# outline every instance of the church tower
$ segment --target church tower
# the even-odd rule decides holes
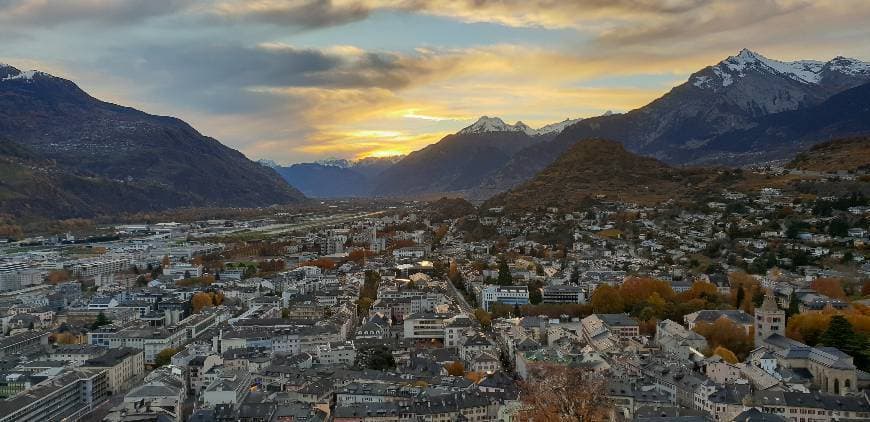
[[[785,335],[785,327],[786,321],[785,316],[785,312],[779,308],[772,294],[768,293],[765,296],[762,306],[755,309],[755,347],[759,347],[763,345],[763,340],[774,334]]]

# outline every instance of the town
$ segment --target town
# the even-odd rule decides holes
[[[863,195],[819,196],[811,201],[770,186],[749,193],[714,192],[710,200],[690,207],[670,202],[651,207],[594,197],[583,211],[545,210],[514,215],[501,207],[478,209],[462,199],[361,205],[340,201],[314,212],[266,212],[259,218],[116,224],[87,239],[68,234],[1,240],[0,249],[0,307],[2,312],[0,421],[94,420],[117,421],[470,421],[581,420],[650,421],[854,421],[870,419],[870,262],[865,262],[870,206]]]

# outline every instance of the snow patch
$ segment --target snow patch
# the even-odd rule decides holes
[[[24,80],[30,83],[33,79],[35,75],[43,73],[35,70],[27,70],[29,71],[24,71],[14,75],[10,74],[5,77],[0,81]]]
[[[512,125],[505,122],[501,119],[497,117],[482,116],[473,124],[456,133],[461,134],[495,132],[522,132],[532,136],[542,135],[552,133],[559,133],[567,127],[583,119],[567,119],[561,122],[550,124],[537,129],[533,129],[521,121],[518,121]]]

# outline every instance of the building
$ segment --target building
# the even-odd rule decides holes
[[[680,358],[685,360],[689,360],[693,357],[697,357],[707,347],[707,342],[705,338],[696,332],[688,330],[681,325],[668,319],[658,322],[654,339],[654,343],[660,346],[663,352]]]
[[[542,293],[542,299],[543,303],[571,303],[575,304],[580,303],[585,303],[586,299],[582,290],[579,286],[559,285],[554,286],[544,286]]]
[[[527,286],[496,286],[490,285],[484,287],[481,291],[479,302],[485,311],[489,311],[494,303],[499,303],[512,306],[520,306],[529,304],[529,294]]]
[[[762,306],[755,310],[755,336],[754,340],[756,345],[761,345],[764,339],[776,334],[784,337],[786,325],[785,312],[779,308],[773,296],[768,294],[764,298]]]
[[[36,384],[31,388],[16,395],[0,403],[0,422],[41,422],[66,419],[76,420],[92,409],[94,405],[99,404],[107,395],[107,379],[105,370],[69,370],[59,375]]]
[[[107,374],[107,382],[109,394],[123,390],[127,387],[129,382],[137,379],[143,375],[145,366],[144,357],[144,353],[141,349],[127,348],[112,349],[98,357],[90,359],[84,362],[81,369],[96,369],[105,370]]]

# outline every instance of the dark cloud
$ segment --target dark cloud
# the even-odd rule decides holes
[[[381,88],[389,90],[401,89],[413,83],[415,78],[423,77],[431,71],[423,61],[394,54],[367,52],[355,50],[333,51],[302,49],[284,45],[268,45],[251,47],[234,44],[204,44],[138,46],[134,49],[116,49],[102,60],[113,74],[121,74],[132,81],[139,81],[157,99],[180,103],[215,112],[228,113],[253,113],[268,108],[281,107],[288,101],[281,88]]]
[[[215,10],[218,15],[229,20],[240,20],[255,21],[279,25],[308,29],[340,25],[365,19],[369,16],[371,9],[362,1],[337,6],[332,0],[310,0],[308,1],[297,1],[275,2],[268,4],[257,4],[252,7],[244,1],[235,6],[229,4],[219,5]]]
[[[0,23],[9,26],[44,26],[48,27],[71,22],[98,22],[102,24],[126,24],[141,21],[148,18],[176,13],[193,4],[195,0],[145,0],[141,1],[123,0],[0,0]]]

